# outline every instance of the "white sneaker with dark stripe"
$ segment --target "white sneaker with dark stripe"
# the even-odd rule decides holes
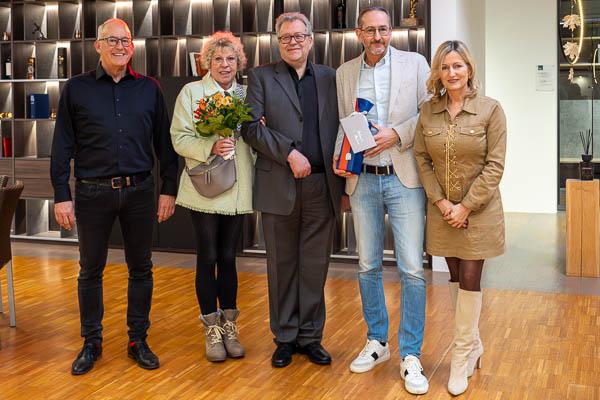
[[[427,393],[429,386],[428,381],[424,374],[419,358],[412,355],[407,355],[400,364],[401,376],[405,381],[405,389],[412,394],[423,394]]]
[[[352,362],[350,366],[351,372],[358,373],[364,373],[374,368],[378,364],[390,359],[389,343],[386,343],[384,347],[378,340],[367,340],[366,345],[359,354]]]

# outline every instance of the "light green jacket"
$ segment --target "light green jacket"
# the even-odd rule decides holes
[[[215,157],[211,153],[212,146],[219,138],[218,134],[207,138],[199,135],[195,130],[193,111],[197,109],[199,100],[217,92],[225,92],[208,73],[202,80],[189,83],[183,87],[176,101],[171,127],[171,137],[175,151],[185,159],[185,163],[190,169],[202,163],[209,162]],[[230,215],[252,213],[252,191],[254,158],[250,147],[240,138],[236,141],[235,156],[237,181],[231,189],[214,198],[206,198],[197,193],[186,171],[182,172],[176,201],[178,205],[197,211]],[[242,88],[245,97],[246,87],[235,82],[229,92],[234,93],[236,89]]]

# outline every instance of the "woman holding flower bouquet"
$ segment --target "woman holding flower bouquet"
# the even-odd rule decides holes
[[[240,311],[236,308],[237,278],[235,259],[237,244],[242,229],[243,215],[252,212],[252,186],[253,158],[250,147],[238,136],[237,128],[247,117],[249,109],[245,104],[246,87],[235,82],[236,71],[245,67],[246,59],[240,40],[228,32],[217,32],[207,39],[201,53],[202,66],[209,71],[201,80],[190,83],[183,87],[176,101],[171,128],[172,141],[176,152],[185,158],[186,168],[182,174],[176,204],[189,209],[195,231],[197,243],[196,292],[201,312],[200,318],[206,329],[206,358],[214,362],[224,361],[227,356],[235,358],[244,356],[244,347],[239,343],[236,321]],[[214,186],[210,195],[198,188],[198,177],[193,176],[192,171],[205,168],[210,171],[202,176],[200,184],[208,185],[210,190],[211,181],[216,179],[217,169],[211,168],[233,162],[235,166],[233,185],[221,193],[215,194]]]

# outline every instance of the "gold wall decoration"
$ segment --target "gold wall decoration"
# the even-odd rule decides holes
[[[570,32],[570,40],[562,45],[563,53],[567,61],[571,64],[575,64],[579,59],[581,52],[583,43],[584,31],[584,14],[582,0],[571,0],[571,7],[570,14],[565,15],[562,20],[563,29],[568,29]],[[576,39],[575,31],[578,31],[578,39]]]

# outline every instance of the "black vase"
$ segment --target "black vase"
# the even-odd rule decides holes
[[[579,165],[580,179],[584,181],[590,180],[594,180],[594,165],[592,162],[592,154],[582,154],[582,161]]]

